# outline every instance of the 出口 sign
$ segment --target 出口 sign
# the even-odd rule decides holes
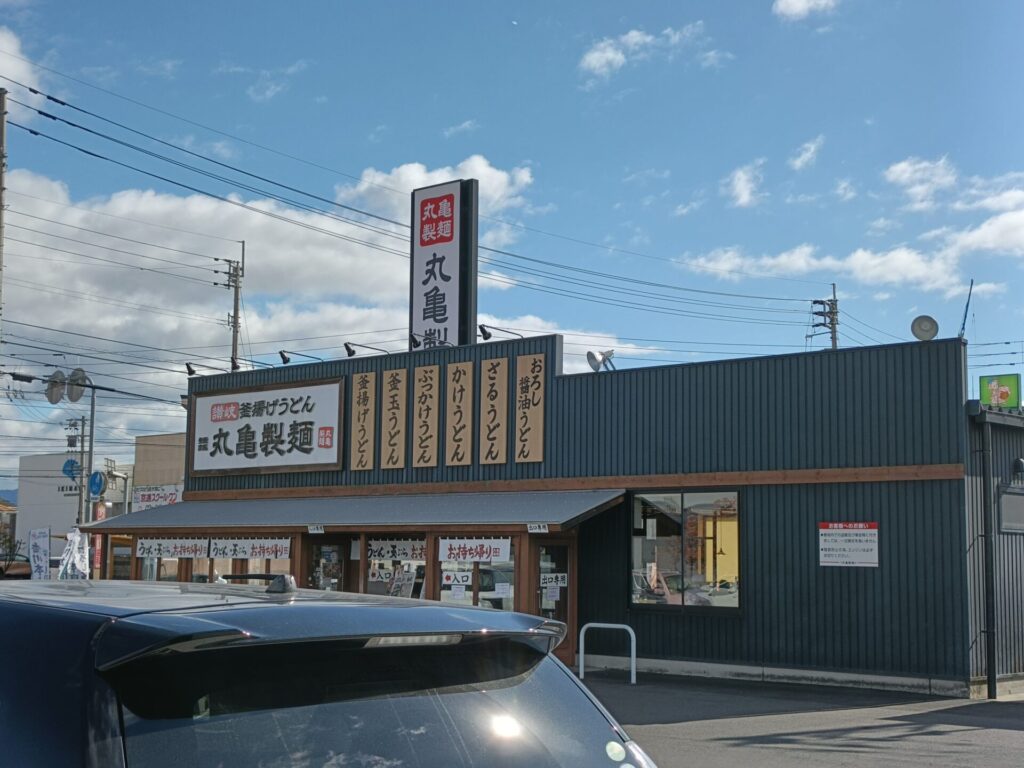
[[[290,559],[290,538],[260,539],[237,539],[215,538],[210,540],[209,554],[210,558],[255,559]]]
[[[342,381],[195,397],[192,404],[192,473],[237,473],[275,471],[284,472],[314,468],[340,468],[342,417]]]
[[[453,346],[471,343],[475,339],[477,182],[457,180],[412,191],[410,311],[410,345],[414,339],[424,347]]]
[[[879,567],[879,527],[877,522],[820,522],[818,526],[819,532],[819,565],[838,567]]]
[[[489,539],[455,539],[441,538],[439,542],[439,560],[444,561],[471,562],[506,562],[510,560],[511,539],[507,538]]]

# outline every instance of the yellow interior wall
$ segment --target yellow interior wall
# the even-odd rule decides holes
[[[719,580],[725,579],[731,581],[735,581],[739,574],[739,551],[738,524],[736,520],[719,520],[717,528],[717,549],[722,549],[726,554],[717,556],[718,572]],[[706,579],[710,581],[713,577],[713,565],[716,549],[710,537],[713,529],[713,521],[707,520],[705,534],[708,537],[705,542],[705,552],[707,567]]]

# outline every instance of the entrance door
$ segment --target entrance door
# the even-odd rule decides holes
[[[555,651],[555,655],[570,667],[575,663],[576,625],[575,547],[573,541],[566,539],[531,538],[531,550],[532,600],[528,612],[567,624],[567,636]]]

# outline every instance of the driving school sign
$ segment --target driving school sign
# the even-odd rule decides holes
[[[340,468],[343,385],[340,380],[326,383],[195,397],[189,414],[192,418],[191,473],[243,474],[249,472],[288,472],[319,468]]]
[[[478,186],[477,180],[458,180],[415,190],[412,195],[411,228],[410,327],[410,349],[421,345],[426,348],[469,344],[475,342],[476,318],[477,204]]]

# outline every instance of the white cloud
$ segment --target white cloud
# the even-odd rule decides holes
[[[171,141],[177,145],[191,151],[206,155],[212,155],[222,160],[229,160],[236,159],[239,153],[233,143],[224,139],[207,141],[198,140],[194,135],[190,134]]]
[[[756,274],[782,276],[801,276],[822,273],[826,276],[845,275],[867,286],[912,288],[923,291],[940,293],[948,298],[963,294],[968,288],[960,273],[957,256],[947,249],[931,254],[903,246],[884,251],[859,248],[845,257],[818,255],[815,246],[803,244],[776,255],[748,256],[736,247],[717,249],[703,255],[683,259],[681,263],[692,271],[713,274],[721,279],[738,280],[740,274]],[[1000,284],[982,283],[975,286],[975,292],[993,293],[1003,289]]]
[[[848,179],[839,179],[834,189],[834,194],[843,202],[847,202],[853,199],[857,196],[857,192],[851,181]]]
[[[1024,257],[1024,210],[1016,210],[1001,213],[987,219],[978,226],[950,236],[947,242],[950,250],[957,254],[980,251]]]
[[[288,65],[274,69],[257,69],[231,62],[222,62],[213,70],[214,74],[238,75],[245,74],[250,75],[256,72],[257,78],[246,89],[246,93],[252,101],[259,103],[269,101],[288,89],[290,79],[308,69],[309,64],[308,60],[300,59]]]
[[[265,102],[270,100],[288,88],[286,81],[271,74],[265,71],[260,73],[256,81],[246,88],[246,92],[250,99],[256,102]]]
[[[643,182],[661,180],[667,180],[671,175],[671,171],[667,169],[648,168],[632,172],[628,174],[623,178],[623,182]]]
[[[20,39],[13,31],[4,26],[0,26],[0,49],[13,55],[0,57],[3,73],[8,77],[34,89],[44,89],[43,74],[37,67],[25,60],[29,58],[22,48]],[[9,118],[22,122],[31,121],[36,114],[16,104],[8,102]],[[46,99],[38,94],[24,93],[17,89],[19,99],[35,107],[41,107]]]
[[[509,275],[496,269],[487,269],[478,271],[479,282],[478,287],[482,290],[488,290],[506,291],[518,285],[518,281]]]
[[[1006,211],[1024,208],[1024,173],[1014,172],[993,178],[971,177],[967,183],[967,188],[953,204],[953,208],[960,211],[973,210]]]
[[[873,294],[872,298],[879,302],[887,301],[892,298],[892,294],[889,292],[881,291]]]
[[[390,131],[390,126],[384,124],[380,124],[375,126],[367,137],[368,141],[372,143],[380,143],[383,139]]]
[[[677,205],[673,211],[673,216],[680,217],[686,216],[696,211],[703,205],[703,201],[699,200],[695,200],[690,202]]]
[[[881,236],[901,226],[897,221],[883,217],[879,217],[869,223],[868,230],[868,234],[872,236]]]
[[[800,146],[795,155],[788,160],[789,166],[795,170],[800,171],[813,165],[816,161],[818,155],[825,142],[825,138],[823,134],[819,135]]]
[[[158,60],[150,60],[137,66],[137,70],[144,75],[159,77],[166,80],[170,80],[174,79],[183,61],[176,59],[160,59]]]
[[[476,120],[472,119],[468,119],[459,124],[448,127],[443,130],[443,135],[446,139],[458,134],[465,133],[470,133],[475,131],[480,127]]]
[[[703,22],[697,21],[677,29],[667,28],[657,35],[634,29],[614,38],[607,37],[594,43],[583,55],[577,66],[585,75],[605,81],[630,62],[650,58],[656,51],[671,55],[673,50],[694,43],[703,37]],[[597,81],[591,79],[587,84],[592,85]]]
[[[718,69],[723,67],[727,61],[731,61],[735,59],[735,55],[730,52],[716,49],[712,49],[701,53],[698,57],[701,68],[706,69]]]
[[[945,156],[933,161],[926,160],[915,157],[909,157],[905,160],[892,164],[884,173],[884,178],[890,183],[901,188],[909,201],[906,208],[912,211],[929,211],[935,207],[935,197],[938,192],[954,187],[957,180],[956,170]]]
[[[758,190],[763,181],[763,174],[762,169],[765,163],[765,158],[760,158],[751,163],[736,169],[720,183],[722,193],[731,197],[733,207],[752,207],[757,205],[766,195]]]
[[[814,13],[829,12],[835,10],[840,0],[774,0],[772,10],[774,14],[788,20],[798,20],[803,19]]]
[[[816,194],[806,193],[801,193],[797,194],[788,194],[784,201],[788,204],[807,204],[815,202],[819,200],[820,196]]]

